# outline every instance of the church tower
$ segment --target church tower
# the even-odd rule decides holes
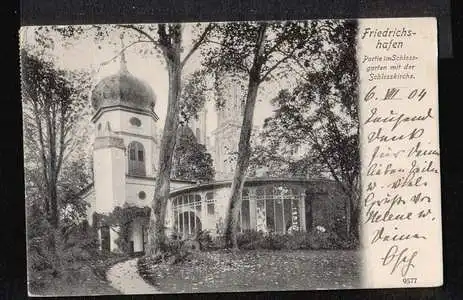
[[[108,214],[117,206],[123,206],[127,201],[127,181],[136,178],[146,178],[155,176],[155,168],[157,164],[159,144],[156,125],[158,118],[154,110],[156,98],[153,91],[149,85],[131,74],[127,67],[125,53],[122,51],[119,71],[115,74],[102,79],[93,89],[91,97],[91,103],[95,112],[92,119],[96,129],[93,151],[95,203],[94,212],[101,214]],[[118,233],[107,232],[107,246],[112,251],[117,247],[114,243]],[[100,234],[102,245],[105,239],[101,230]]]
[[[206,135],[207,127],[206,121],[207,119],[207,110],[205,106],[204,108],[199,111],[198,114],[197,118],[191,118],[188,123],[189,128],[190,127],[194,134],[198,142],[198,143],[202,144],[206,146],[207,144],[207,133]]]
[[[216,180],[228,180],[233,178],[236,161],[236,154],[238,150],[238,145],[244,111],[245,91],[242,81],[234,77],[228,77],[223,80],[223,91],[224,103],[223,107],[219,108],[217,112],[217,127],[212,133],[214,137],[214,161],[216,173]]]

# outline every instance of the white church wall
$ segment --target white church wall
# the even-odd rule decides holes
[[[154,178],[144,178],[132,177],[128,176],[126,179],[126,202],[129,204],[141,207],[146,206],[150,206],[152,200],[154,196],[155,182]],[[171,191],[177,189],[191,186],[193,184],[188,182],[175,181],[171,181],[170,185]],[[144,191],[146,195],[145,199],[139,199],[139,192]]]
[[[110,213],[116,206],[121,205],[125,202],[125,166],[124,162],[125,158],[123,150],[118,148],[110,147],[112,148],[102,148],[94,151],[94,170],[95,192],[95,196],[98,201],[96,200],[95,211],[99,213]]]
[[[154,194],[155,181],[153,179],[135,178],[131,177],[127,177],[126,194],[126,202],[131,205],[138,206],[138,207],[151,206],[151,202],[153,198]],[[141,199],[139,196],[140,192],[145,192],[145,198]]]
[[[96,125],[97,131],[103,130],[108,122],[109,122],[111,130],[111,131],[116,132],[121,131],[121,111],[117,110],[113,110],[111,111],[107,111],[103,112],[96,122]]]
[[[121,123],[120,131],[133,133],[152,137],[156,137],[155,126],[152,124],[155,123],[154,119],[150,116],[131,112],[121,111],[121,120],[120,125]],[[140,120],[140,126],[133,125],[130,120],[133,118],[136,118]]]

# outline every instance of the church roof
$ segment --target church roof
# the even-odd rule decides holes
[[[318,179],[310,179],[303,177],[250,177],[245,180],[244,186],[252,186],[270,184],[290,184],[309,185],[309,186],[323,183],[328,184],[337,184],[334,180],[322,178]],[[174,189],[170,191],[170,197],[172,197],[183,193],[204,190],[209,190],[217,188],[226,187],[231,187],[233,180],[221,180],[219,181],[214,181],[206,183],[197,184],[185,187],[181,187]]]
[[[128,70],[126,64],[124,52],[122,50],[121,59],[121,66],[119,72],[104,78],[96,85],[92,92],[91,101],[93,108],[97,111],[103,108],[118,105],[124,106],[137,109],[152,111],[154,107],[156,99],[155,95],[151,87],[145,82],[132,75]]]

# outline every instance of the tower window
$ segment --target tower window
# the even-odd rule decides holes
[[[143,145],[139,142],[133,142],[129,143],[128,150],[129,150],[128,165],[129,166],[128,171],[129,175],[145,176],[146,174],[145,164],[144,159],[144,149]]]
[[[132,117],[129,121],[131,125],[138,127],[142,126],[141,125],[141,123],[140,119],[136,118],[137,117]]]
[[[129,160],[136,160],[136,156],[135,149],[133,148],[129,148]]]

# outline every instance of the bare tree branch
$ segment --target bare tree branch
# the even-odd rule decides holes
[[[180,65],[182,66],[180,66],[182,69],[188,60],[194,53],[206,40],[206,38],[209,33],[213,29],[214,25],[209,23],[200,36],[198,40],[193,46],[185,57],[182,61]]]
[[[121,25],[116,25],[119,27],[133,30],[144,36],[151,42],[155,45],[157,46],[161,46],[158,41],[149,34],[143,30],[133,25],[129,24],[119,24]]]
[[[133,46],[134,45],[142,43],[153,43],[149,40],[140,40],[133,42],[127,46],[126,46],[121,50],[115,56],[110,59],[107,60],[101,63],[100,62],[100,66],[104,66],[108,64],[121,55],[127,49]]]

